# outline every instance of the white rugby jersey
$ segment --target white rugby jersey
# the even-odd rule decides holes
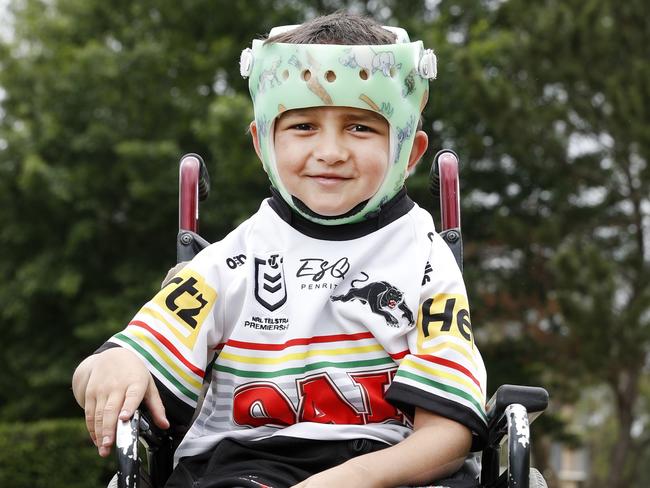
[[[416,406],[461,422],[473,431],[476,449],[484,442],[486,421],[485,406],[486,376],[483,362],[473,338],[464,283],[451,251],[436,232],[430,214],[416,205],[402,192],[373,221],[338,227],[317,226],[296,216],[276,197],[263,202],[258,212],[223,239],[202,251],[165,287],[137,313],[126,329],[109,339],[111,343],[130,349],[141,357],[160,386],[192,409],[196,406],[203,379],[212,359],[210,386],[198,416],[175,454],[177,459],[209,450],[225,437],[253,440],[278,435],[327,440],[367,438],[395,444],[412,432],[412,413]]]

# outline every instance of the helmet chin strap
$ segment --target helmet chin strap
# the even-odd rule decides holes
[[[300,211],[309,216],[313,218],[325,220],[336,220],[346,218],[355,215],[361,211],[365,207],[369,200],[365,200],[358,204],[347,212],[343,214],[332,216],[326,216],[317,213],[312,210],[302,201],[296,197],[292,195],[291,198],[294,204]]]

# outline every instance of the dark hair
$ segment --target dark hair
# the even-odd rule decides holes
[[[279,34],[267,39],[266,43],[318,44],[363,45],[370,45],[393,44],[396,40],[395,34],[385,29],[373,19],[349,13],[345,11],[338,11],[330,15],[317,17],[305,23],[290,31]]]

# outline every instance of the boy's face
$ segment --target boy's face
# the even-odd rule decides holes
[[[314,212],[326,216],[337,216],[346,213],[357,205],[373,196],[378,190],[386,175],[389,155],[389,125],[382,116],[371,111],[345,107],[316,107],[304,109],[289,110],[277,118],[275,125],[274,144],[278,173],[289,193],[298,198]]]

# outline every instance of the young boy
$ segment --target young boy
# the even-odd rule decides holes
[[[160,428],[168,428],[168,418],[185,424],[191,417],[206,369],[215,355],[209,390],[197,417],[175,454],[179,463],[166,486],[381,487],[420,484],[448,476],[459,468],[470,449],[480,449],[485,437],[485,369],[474,344],[464,283],[450,250],[434,230],[431,216],[408,199],[403,186],[407,173],[414,168],[427,148],[427,135],[416,126],[428,96],[428,79],[435,76],[435,57],[418,42],[410,43],[404,30],[389,31],[370,20],[339,12],[282,32],[242,52],[241,71],[248,78],[256,116],[250,127],[254,146],[272,183],[272,197],[263,202],[258,212],[222,240],[205,249],[140,310],[130,324],[78,367],[73,379],[74,396],[85,410],[88,429],[102,456],[107,456],[114,441],[117,418],[127,420],[143,399]]]

